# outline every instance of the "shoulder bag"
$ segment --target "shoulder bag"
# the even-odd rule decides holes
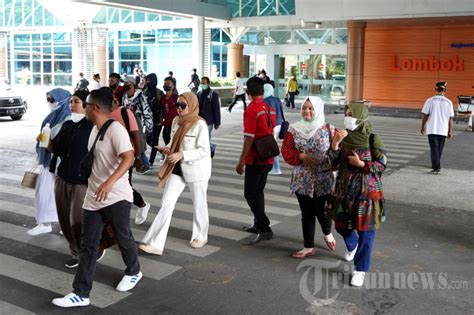
[[[102,141],[108,128],[114,121],[115,120],[109,119],[100,129],[97,135],[91,148],[81,161],[80,164],[80,169],[79,171],[81,176],[85,178],[89,178],[92,172],[92,170],[94,159],[94,153],[96,144],[99,139]]]
[[[254,140],[254,146],[256,150],[258,158],[261,160],[265,160],[276,156],[280,154],[280,150],[273,134],[273,133]],[[271,120],[270,111],[268,110],[268,106],[265,102],[265,109],[267,116],[268,122],[268,126],[273,130],[273,126]]]

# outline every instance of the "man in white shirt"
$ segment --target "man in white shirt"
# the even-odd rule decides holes
[[[100,84],[100,79],[101,81],[100,75],[101,74],[97,73],[93,75],[93,78],[90,89],[89,90],[91,91],[99,89],[101,87]]]
[[[240,78],[241,76],[240,72],[237,72],[236,75],[234,98],[232,102],[229,106],[227,110],[230,112],[238,100],[241,99],[243,103],[244,107],[244,112],[246,109],[246,101],[244,85],[244,81]]]
[[[427,134],[429,141],[431,153],[431,157],[432,169],[429,173],[436,175],[441,174],[441,166],[440,162],[446,138],[452,138],[452,132],[454,112],[452,102],[446,97],[445,97],[447,82],[437,82],[435,87],[436,95],[427,99],[421,112],[423,116],[422,119],[421,134]]]
[[[95,271],[99,242],[105,221],[111,222],[126,268],[125,274],[116,288],[119,291],[127,291],[133,288],[142,278],[137,252],[137,248],[130,227],[130,214],[133,197],[133,192],[128,179],[128,171],[134,161],[134,151],[127,131],[120,123],[110,119],[110,113],[112,108],[113,96],[112,90],[106,86],[96,90],[92,91],[86,100],[86,118],[94,124],[89,140],[88,149],[94,152],[92,171],[88,179],[88,186],[83,206],[83,215],[80,258],[78,269],[73,282],[73,292],[61,298],[54,299],[52,303],[61,307],[67,307],[86,306],[90,304],[89,296],[92,286]],[[99,133],[103,136],[97,137]],[[92,147],[95,141],[95,148]],[[105,130],[101,131],[102,126]]]

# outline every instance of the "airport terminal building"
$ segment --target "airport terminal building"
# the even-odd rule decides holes
[[[0,0],[0,76],[15,85],[28,86],[74,86],[80,71],[89,78],[99,72],[105,85],[107,73],[115,72],[131,74],[137,66],[147,73],[155,72],[161,81],[171,69],[184,88],[189,79],[190,69],[197,68],[200,75],[207,75],[225,85],[233,80],[238,70],[247,78],[263,68],[276,83],[278,95],[283,96],[290,72],[295,74],[303,95],[320,95],[328,102],[334,102],[367,99],[374,106],[420,109],[425,99],[432,94],[435,81],[448,81],[448,95],[455,103],[457,95],[472,95],[474,82],[474,5],[468,1],[455,1],[448,4],[434,0],[420,2],[413,0],[408,1],[340,0],[336,1],[286,0],[136,1],[114,0],[108,1]]]

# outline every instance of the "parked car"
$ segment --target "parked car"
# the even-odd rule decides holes
[[[331,86],[331,95],[334,96],[343,96],[345,93],[345,75],[334,75],[333,78],[333,80],[337,81],[341,81],[341,83],[339,84],[335,84]]]
[[[6,116],[10,116],[12,120],[20,120],[26,112],[28,108],[26,100],[24,99],[18,94],[12,92],[10,86],[2,80],[0,83],[0,117]]]

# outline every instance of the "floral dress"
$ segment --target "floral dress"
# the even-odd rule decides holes
[[[372,157],[371,149],[351,149],[342,147],[339,151],[334,151],[330,150],[329,154],[336,163],[339,164],[339,172],[336,180],[335,191],[335,198],[333,212],[336,229],[354,229],[360,231],[371,231],[379,228],[380,224],[384,219],[384,199],[382,187],[382,173],[386,167],[387,160],[384,149],[374,153],[375,156],[381,156],[378,160]],[[363,168],[355,167],[349,164],[348,156],[353,155],[352,151],[356,152],[365,164]]]
[[[290,191],[292,194],[296,193],[310,197],[319,197],[331,194],[334,183],[334,176],[332,170],[332,162],[327,154],[330,147],[330,141],[334,136],[336,129],[328,124],[317,130],[313,136],[308,139],[301,137],[297,131],[290,126],[281,148],[281,153],[286,162],[294,167],[291,180]],[[299,158],[299,153],[304,153],[312,157],[316,160],[316,168],[310,168],[304,165]]]

